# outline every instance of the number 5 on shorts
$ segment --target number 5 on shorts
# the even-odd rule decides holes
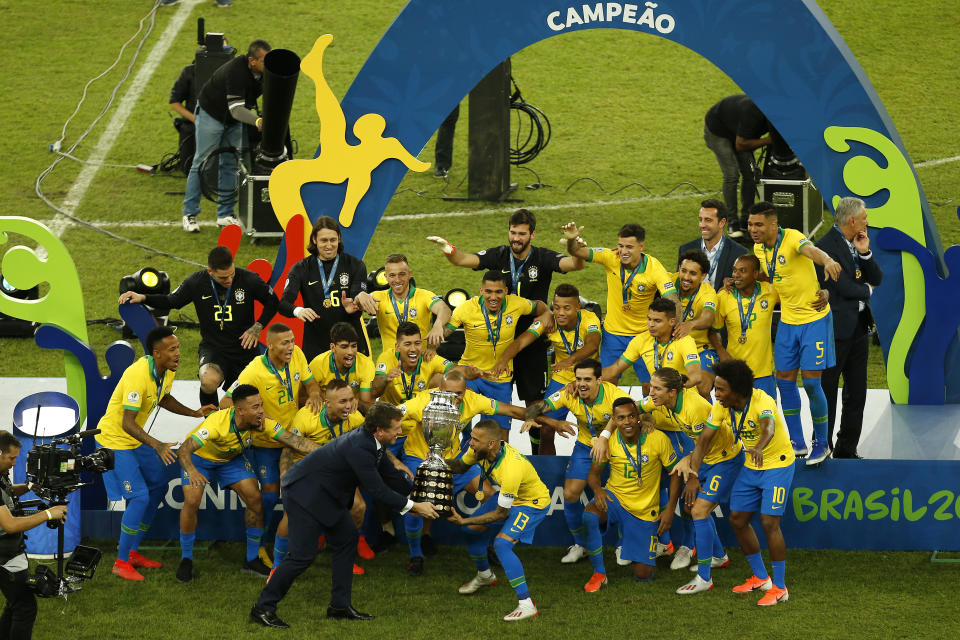
[[[824,350],[824,341],[819,341],[815,343],[815,345],[817,350],[817,354],[816,358],[818,362],[823,359],[825,355]]]

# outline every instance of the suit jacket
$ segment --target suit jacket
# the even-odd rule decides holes
[[[733,265],[737,258],[747,253],[747,249],[735,240],[725,236],[723,242],[723,246],[718,257],[717,263],[715,283],[715,290],[718,291],[722,288],[724,278],[732,276]],[[679,270],[679,257],[688,251],[695,250],[701,250],[701,239],[699,238],[680,246],[678,253],[677,269]]]
[[[869,311],[870,290],[867,285],[878,286],[882,279],[882,271],[872,256],[868,259],[859,258],[860,277],[856,275],[857,268],[845,237],[834,227],[815,244],[841,265],[842,271],[837,281],[828,280],[822,285],[830,294],[829,301],[833,318],[835,339],[848,339],[853,336],[859,321],[859,302],[866,302],[865,311]],[[817,265],[818,276],[823,283],[824,274],[822,266]]]
[[[282,479],[283,499],[294,501],[312,513],[323,526],[332,526],[337,520],[341,511],[351,509],[357,487],[363,487],[374,499],[399,512],[405,507],[411,486],[403,474],[395,469],[387,457],[384,448],[378,450],[373,436],[361,427],[335,439],[292,465]]]

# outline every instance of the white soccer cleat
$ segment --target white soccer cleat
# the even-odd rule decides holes
[[[671,555],[674,553],[674,547],[672,542],[666,545],[658,542],[657,544],[656,557],[658,558]]]
[[[481,588],[485,586],[491,586],[497,584],[497,577],[491,572],[491,577],[482,577],[479,573],[470,580],[459,587],[459,593],[465,595],[473,594]]]
[[[692,550],[686,546],[680,546],[676,551],[670,566],[671,570],[677,570],[685,568],[689,566],[693,557]]]
[[[566,564],[572,564],[577,562],[586,557],[586,551],[584,547],[576,544],[569,546],[567,553],[561,558],[561,563]]]
[[[675,593],[682,595],[687,595],[712,590],[714,586],[712,580],[703,580],[698,574],[691,581],[677,589]]]
[[[224,227],[232,225],[236,225],[242,227],[242,223],[237,217],[233,216],[226,216],[222,217],[217,217],[217,226]]]
[[[182,222],[184,231],[191,233],[198,233],[200,230],[197,220],[197,215],[184,215]]]
[[[619,566],[629,566],[632,561],[622,558],[621,553],[622,555],[622,546],[618,546],[616,549],[616,561]],[[658,543],[658,547],[663,546]]]
[[[530,605],[518,604],[517,608],[503,618],[504,621],[517,621],[538,616],[539,613],[535,605]]]
[[[726,568],[729,564],[729,559],[727,555],[724,555],[722,558],[714,557],[711,558],[711,569],[717,569]],[[698,563],[693,561],[688,569],[692,572],[696,572],[698,569]]]

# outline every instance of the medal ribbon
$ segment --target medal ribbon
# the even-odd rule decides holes
[[[343,427],[344,421],[342,420],[336,424],[339,428],[339,433],[335,430],[333,425],[330,420],[325,406],[322,411],[320,416],[322,424],[327,427],[331,434],[333,438],[335,438],[343,434]]]
[[[644,253],[641,259],[637,266],[632,271],[628,277],[626,277],[626,272],[622,264],[620,266],[620,278],[622,286],[622,300],[624,305],[628,304],[628,296],[630,287],[637,273],[645,271],[647,257]]]
[[[495,331],[492,326],[489,317],[485,304],[482,298],[478,303],[478,305],[485,322],[488,333],[488,339],[493,346],[495,355],[498,341],[499,342],[501,326],[506,301],[501,303],[501,307],[497,315],[496,326]]]
[[[420,371],[423,360],[422,361],[422,355],[418,360],[416,368],[410,379],[411,380],[408,386],[402,364],[400,364],[400,374],[401,382],[404,392],[404,396],[406,400],[410,400],[413,396],[416,379]],[[398,362],[399,365],[399,354],[397,354]]]
[[[156,397],[156,402],[158,405],[161,398],[162,389],[165,376],[160,376],[154,360],[152,356],[147,356],[151,375],[157,384]]]
[[[502,461],[504,457],[506,448],[504,443],[501,441],[501,449],[497,458],[488,469],[484,470],[483,466],[479,465],[481,471],[478,486],[482,488],[484,481],[490,478],[493,472]]]
[[[693,303],[700,289],[692,293],[681,315],[681,322],[686,321],[690,312]],[[675,286],[679,296],[681,291],[680,284],[680,280],[679,277],[675,283]],[[680,295],[681,305],[682,303],[683,297]]]
[[[655,337],[654,346],[654,371],[661,368],[663,357],[659,353],[658,348],[659,342]],[[672,342],[673,338],[671,337],[664,345],[664,354],[666,354],[666,350]]]
[[[573,334],[573,348],[568,341],[564,333],[564,330],[558,326],[557,328],[565,349],[571,357],[576,350],[577,342],[579,338],[579,331],[581,320],[581,315],[578,311],[576,325]]]
[[[351,372],[355,370],[356,364],[356,360],[355,358],[354,363],[344,376],[341,378],[339,371],[333,352],[331,350],[329,357],[329,368],[334,374],[337,379],[343,379],[349,385],[349,377]]]
[[[338,268],[340,255],[339,252],[331,267],[329,277],[326,276],[324,268],[323,262],[319,257],[317,258],[321,281],[323,287],[324,299],[330,299],[331,286],[334,280]]]
[[[617,430],[617,434],[618,440],[627,458],[637,473],[637,482],[639,486],[642,482],[642,471],[641,467],[642,453],[642,446],[639,438],[636,445],[637,449],[637,455],[636,459],[633,458],[629,450],[629,446],[623,439],[619,430]]]
[[[285,382],[278,369],[273,364],[269,357],[269,354],[264,354],[263,357],[264,362],[268,370],[273,373],[283,387],[287,390],[288,398],[293,399],[293,387],[292,380],[289,368],[289,362],[285,367],[285,371],[287,380]]]
[[[735,289],[735,296],[737,300],[738,308],[740,317],[741,335],[745,339],[750,318],[752,315],[755,303],[759,296],[760,292],[760,288],[759,283],[755,283],[755,289],[750,301],[746,314],[744,314],[742,301],[743,299],[738,289]]]
[[[511,251],[510,258],[511,277],[513,288],[512,293],[519,295],[520,287],[520,280],[523,268],[531,256],[534,248],[531,245],[527,257],[522,260],[518,266],[516,266],[513,253]]]
[[[778,253],[784,234],[783,229],[778,227],[778,233],[772,254],[772,262],[767,262],[766,257],[766,248],[764,245],[764,260],[765,262],[769,280],[771,284],[773,283],[777,264],[777,259]]]
[[[852,257],[855,264],[856,269],[859,270],[859,253],[856,248],[851,242],[847,241],[848,246]],[[841,229],[834,223],[834,228],[840,233],[842,237],[846,240],[846,238]]]
[[[715,250],[713,259],[708,258],[710,266],[707,276],[708,281],[713,282],[713,277],[719,262],[719,257],[723,247],[724,238],[722,235]],[[705,242],[701,238],[701,250],[705,255],[709,256],[708,252],[705,245]]]
[[[735,417],[735,411],[732,407],[729,408],[730,416],[735,438],[739,441],[742,439],[740,435],[749,409],[751,397],[747,397],[740,419],[738,423]]]
[[[235,422],[235,418],[234,409],[231,409],[230,414],[230,428],[237,438],[239,446],[240,446],[241,454],[244,460],[248,471],[253,471],[253,466],[248,457],[246,451],[246,449]]]
[[[393,294],[392,289],[388,291],[389,298],[393,308],[394,309],[398,324],[402,322],[406,322],[409,310],[409,304],[414,294],[415,288],[411,285],[409,288],[407,297],[404,300],[403,312],[401,316],[395,296]]]
[[[224,306],[220,301],[215,281],[208,273],[215,302],[220,309],[220,329],[223,330],[224,324],[223,316]],[[231,285],[227,288],[224,298],[224,303],[229,302],[233,283],[231,281]]]
[[[593,417],[590,408],[584,401],[582,398],[578,398],[584,410],[585,418],[590,435],[593,437],[595,436],[595,431],[593,421]],[[599,399],[599,392],[598,397],[594,402],[594,405]]]

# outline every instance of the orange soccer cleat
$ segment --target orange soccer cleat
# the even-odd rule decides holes
[[[788,600],[788,592],[786,588],[780,588],[773,585],[757,603],[760,606],[771,606]]]
[[[136,568],[146,568],[153,569],[162,567],[162,563],[158,561],[148,559],[135,550],[131,550],[129,553],[129,563]]]
[[[114,564],[112,569],[112,573],[123,579],[133,581],[144,581],[144,576],[138,572],[130,562],[117,559]]]
[[[375,558],[375,553],[369,545],[366,540],[364,536],[360,536],[358,541],[357,548],[357,553],[362,559],[369,560]]]
[[[353,574],[356,575],[364,575],[365,573],[365,569],[360,566],[356,564],[354,564],[353,569]]]
[[[608,580],[606,574],[595,572],[594,573],[584,587],[584,592],[594,592],[599,591],[602,586],[607,584]]]
[[[759,590],[767,591],[773,586],[770,578],[761,579],[754,575],[747,579],[743,584],[733,587],[732,590],[735,593],[747,593]]]

